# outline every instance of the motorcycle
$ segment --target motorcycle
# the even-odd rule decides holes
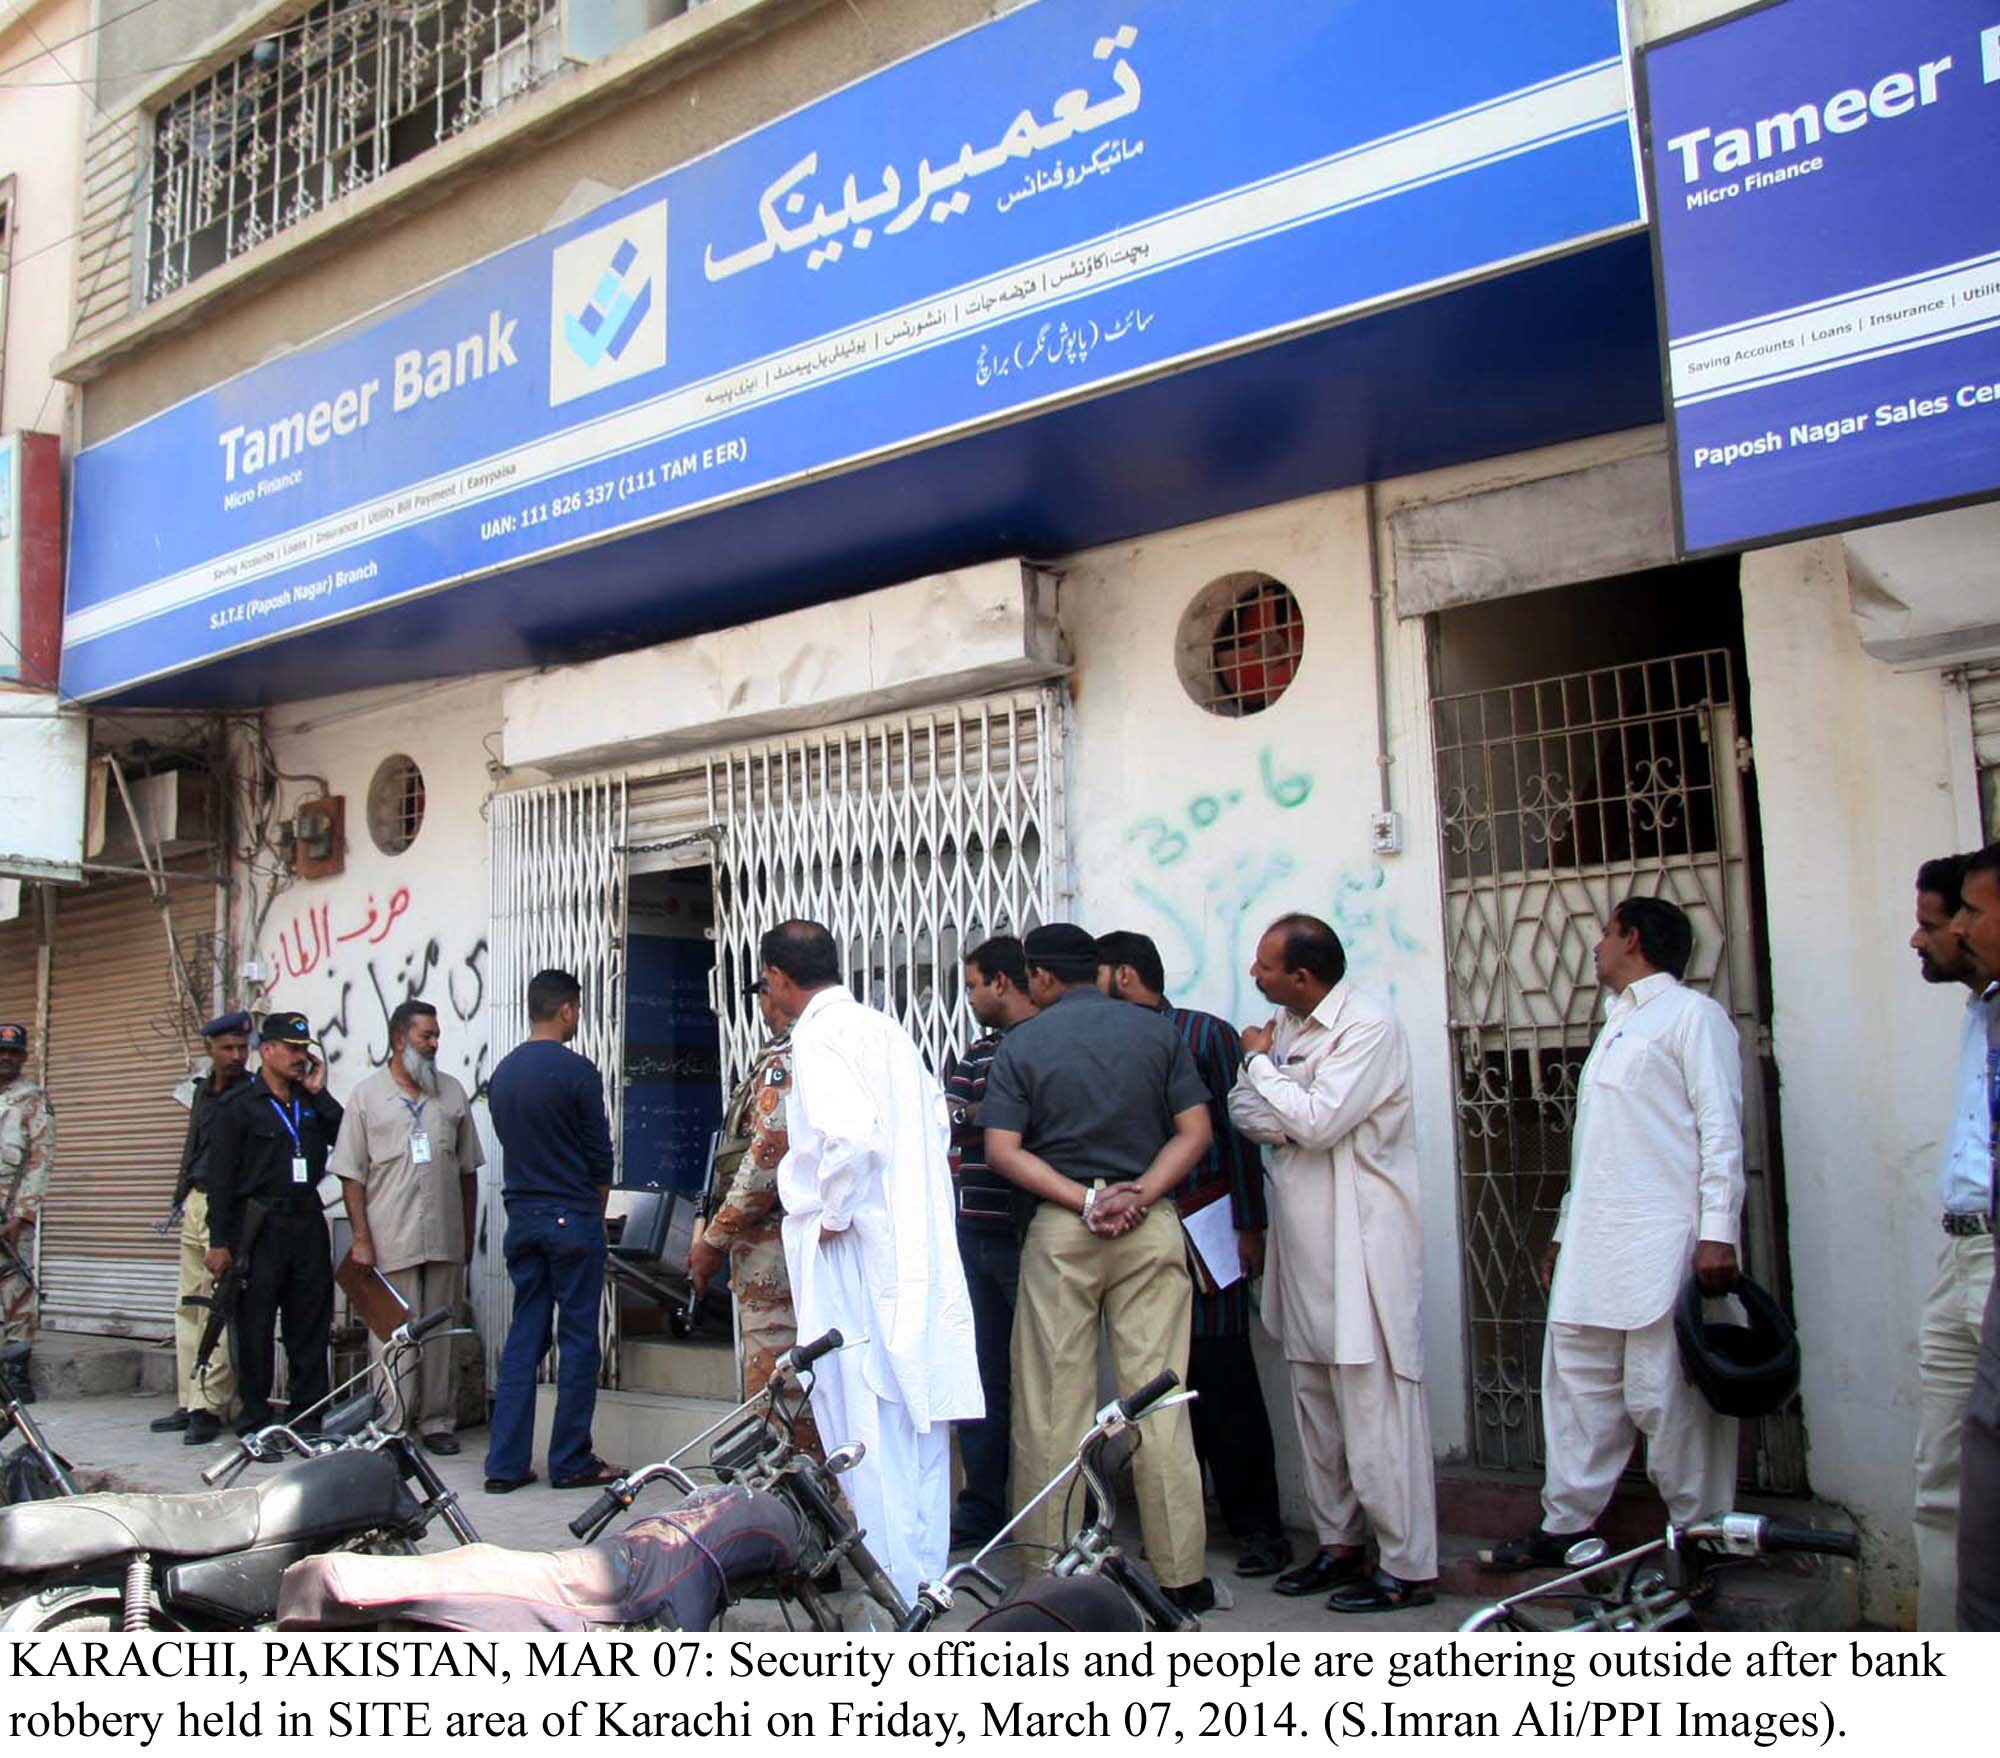
[[[331,1550],[408,1555],[440,1520],[460,1544],[476,1544],[478,1534],[422,1450],[403,1431],[401,1383],[406,1360],[450,1322],[448,1308],[399,1325],[384,1346],[385,1396],[364,1385],[377,1370],[366,1367],[309,1409],[245,1437],[202,1475],[208,1494],[77,1493],[0,1508],[0,1633],[124,1630],[241,1631],[268,1626],[276,1616],[283,1571],[306,1555]],[[249,1464],[296,1458],[253,1487],[227,1487]]]
[[[79,1489],[66,1461],[51,1448],[36,1421],[11,1389],[24,1374],[30,1350],[26,1343],[12,1343],[0,1348],[0,1414],[4,1414],[0,1436],[11,1430],[21,1438],[18,1445],[0,1454],[0,1506],[79,1494]]]
[[[898,1627],[904,1632],[924,1632],[952,1609],[961,1588],[989,1610],[970,1626],[973,1630],[1024,1632],[1175,1632],[1199,1629],[1199,1617],[1181,1611],[1114,1540],[1118,1504],[1105,1458],[1110,1445],[1147,1417],[1195,1399],[1194,1391],[1171,1395],[1180,1381],[1168,1370],[1133,1393],[1105,1404],[1064,1467],[973,1556],[917,1590],[916,1601]],[[1080,1480],[1088,1495],[1086,1519],[1040,1575],[1008,1592],[986,1567],[988,1559],[1015,1546],[1009,1537],[1034,1509]]]
[[[776,1598],[789,1625],[794,1606],[814,1630],[843,1628],[830,1583],[842,1566],[854,1570],[881,1628],[893,1628],[909,1611],[842,1505],[836,1480],[865,1456],[857,1443],[835,1449],[823,1462],[796,1444],[796,1427],[809,1399],[812,1364],[844,1344],[837,1330],[783,1353],[768,1384],[668,1457],[613,1482],[569,1527],[583,1548],[551,1553],[520,1552],[487,1545],[412,1558],[324,1554],[304,1559],[287,1571],[278,1603],[280,1629],[391,1629],[467,1631],[708,1630],[744,1595],[760,1591]],[[637,1519],[610,1540],[602,1536],[650,1484],[670,1484],[683,1498],[670,1511]],[[683,1459],[706,1443],[706,1465],[684,1468]],[[704,1470],[715,1482],[700,1486],[690,1470]]]

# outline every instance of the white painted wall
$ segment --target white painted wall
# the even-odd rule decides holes
[[[490,1042],[486,1000],[490,968],[485,801],[489,786],[485,738],[499,731],[501,679],[491,678],[295,703],[267,715],[267,735],[280,769],[295,777],[319,776],[346,801],[347,860],[338,878],[296,881],[277,898],[259,935],[252,932],[251,899],[239,878],[233,936],[239,955],[262,963],[266,987],[260,1006],[301,1008],[326,1048],[332,1091],[342,1098],[386,1056],[388,1012],[413,993],[438,1005],[443,1036],[439,1065],[476,1092],[505,1048]],[[367,790],[379,762],[395,752],[414,757],[426,777],[427,803],[423,827],[407,851],[393,857],[379,852],[367,831]],[[283,783],[287,810],[318,791],[309,781]]]
[[[1433,1438],[1441,1453],[1463,1454],[1466,1428],[1453,1118],[1421,624],[1391,629],[1392,777],[1407,853],[1380,861],[1369,852],[1369,818],[1378,806],[1367,498],[1355,490],[1253,512],[1089,553],[1063,562],[1061,616],[1074,651],[1076,718],[1069,817],[1079,888],[1075,918],[1094,932],[1135,928],[1159,943],[1173,999],[1245,1024],[1272,1014],[1246,974],[1258,935],[1274,916],[1295,908],[1326,917],[1344,938],[1355,982],[1394,1003],[1413,1047],[1426,1243],[1425,1330]],[[1189,600],[1214,578],[1244,570],[1263,570],[1291,586],[1306,618],[1301,670],[1285,697],[1264,713],[1234,721],[1193,705],[1179,684],[1173,655],[1178,621]],[[1264,1376],[1292,1518],[1304,1516],[1282,1363],[1267,1357]]]
[[[1926,987],[1906,946],[1918,863],[1964,845],[1951,716],[1965,707],[1935,673],[1899,674],[1862,653],[1838,539],[1759,551],[1743,559],[1745,628],[1767,878],[1774,1015],[1795,1297],[1804,1351],[1804,1402],[1814,1491],[1848,1507],[1863,1521],[1866,1613],[1882,1623],[1905,1624],[1913,1614],[1914,1558],[1909,1536],[1917,1401],[1917,1324],[1939,1253],[1936,1153],[1948,1110],[1961,992]]]

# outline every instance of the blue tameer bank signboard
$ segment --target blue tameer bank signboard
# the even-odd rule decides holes
[[[987,428],[1633,228],[1640,202],[1616,0],[1213,0],[1042,0],[922,53],[425,289],[365,321],[206,392],[77,455],[63,687],[86,700],[447,587],[463,595],[530,564]],[[582,607],[541,601],[533,613],[552,627]],[[561,591],[587,593],[588,574],[570,571]]]
[[[1781,0],[1648,49],[1642,57],[1642,91],[1683,548],[1690,553],[1735,549],[2000,492],[2000,5],[1984,0]]]

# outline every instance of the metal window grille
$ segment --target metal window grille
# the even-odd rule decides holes
[[[367,805],[369,834],[381,853],[393,855],[403,853],[411,846],[422,827],[426,808],[426,786],[422,771],[412,758],[400,754],[384,759],[371,781]]]
[[[1580,1074],[1597,1026],[1599,991],[1592,951],[1611,906],[1635,892],[1670,898],[1693,918],[1697,945],[1686,980],[1730,1010],[1745,1049],[1745,1244],[1748,1269],[1768,1286],[1778,1286],[1764,1097],[1767,1048],[1758,993],[1743,783],[1749,750],[1738,740],[1729,654],[1703,652],[1434,699],[1433,707],[1446,899],[1450,1018],[1456,1062],[1458,1159],[1474,1457],[1483,1465],[1524,1469],[1542,1464],[1539,1370],[1546,1304],[1537,1273],[1567,1183]],[[1756,1425],[1753,1475],[1763,1487],[1797,1488],[1804,1458],[1795,1418],[1784,1414]]]
[[[460,132],[561,72],[561,0],[319,0],[292,23],[256,41],[247,52],[168,102],[154,115],[143,297],[160,299]]]
[[[1293,593],[1280,582],[1263,574],[1227,575],[1199,593],[1182,620],[1177,662],[1183,684],[1195,704],[1217,715],[1238,718],[1264,711],[1282,697],[1298,671],[1304,644],[1303,613]]]
[[[1976,668],[1963,676],[1971,710],[1975,765],[1984,838],[1988,841],[2000,840],[2000,667]]]

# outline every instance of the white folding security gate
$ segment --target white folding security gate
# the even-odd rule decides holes
[[[627,898],[625,843],[626,789],[624,778],[611,776],[494,795],[490,803],[489,830],[493,978],[490,1001],[493,1042],[501,1055],[528,1036],[526,993],[530,977],[546,967],[568,970],[581,985],[581,1027],[573,1048],[593,1061],[603,1074],[614,1145],[618,1140],[623,1048],[624,950]],[[469,1287],[487,1359],[488,1384],[495,1384],[512,1300],[502,1252],[505,1216],[500,1201],[501,1167],[497,1156],[484,1172],[479,1233]]]
[[[552,964],[575,972],[584,987],[584,1029],[575,1046],[603,1069],[616,1140],[624,1053],[623,988],[628,876],[633,864],[712,864],[717,946],[711,1000],[721,1025],[724,1092],[747,1070],[763,1031],[745,987],[756,976],[761,933],[795,916],[825,922],[841,946],[846,977],[859,996],[900,1019],[936,1068],[973,1029],[961,996],[961,955],[984,938],[1052,919],[1071,895],[1062,808],[1064,698],[1054,687],[811,731],[620,775],[495,795],[491,815],[495,1048],[509,1047],[526,1034],[525,985],[535,970]],[[509,1312],[497,1164],[489,1170],[473,1295],[493,1376]],[[615,1304],[606,1301],[604,1383],[617,1383]]]

